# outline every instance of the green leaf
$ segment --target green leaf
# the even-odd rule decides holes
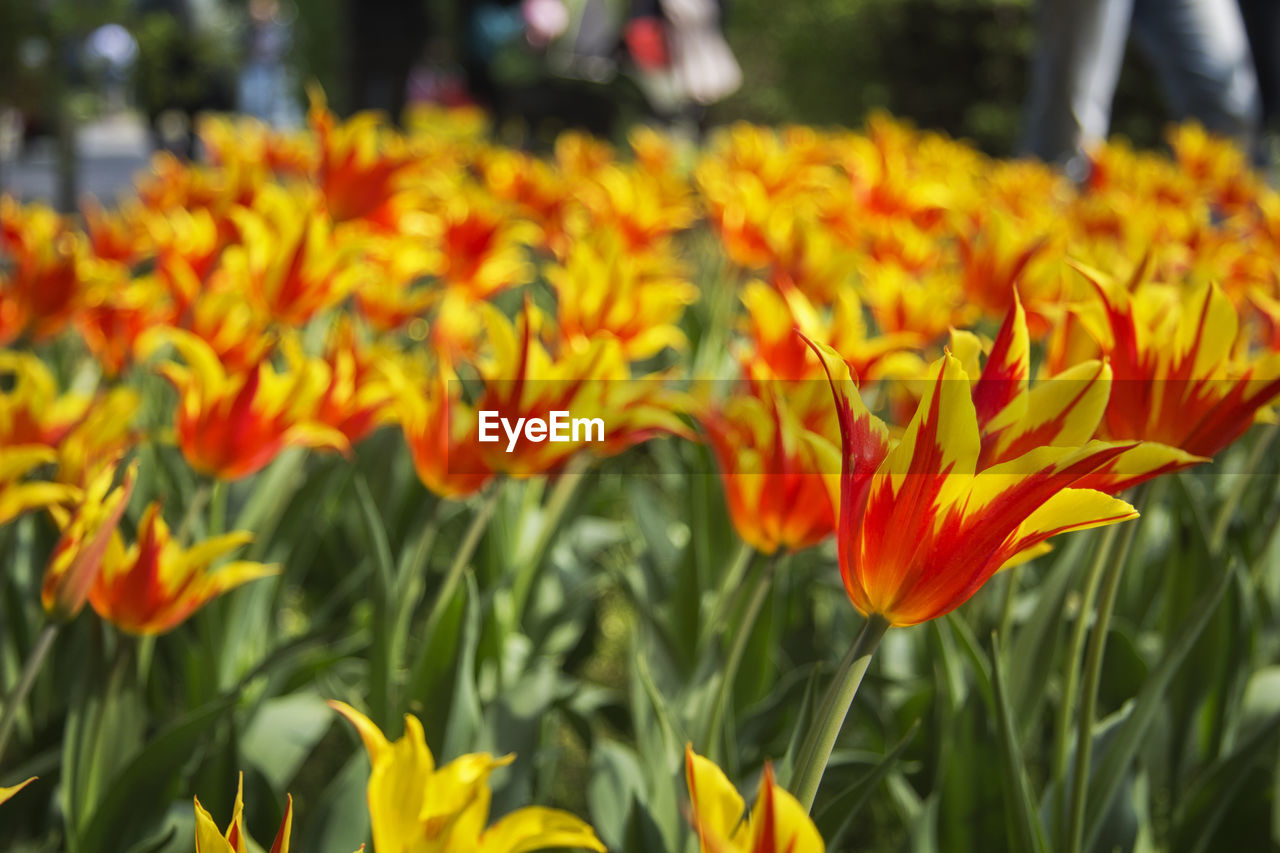
[[[1042,851],[1048,850],[1044,829],[1036,811],[1011,705],[1008,697],[1000,643],[993,634],[992,665],[996,723],[1004,772],[1003,779],[1006,789],[1008,808],[1006,814],[1013,824],[1011,836],[1016,840],[1016,849]]]
[[[282,796],[286,792],[288,784],[319,740],[333,724],[333,713],[321,696],[312,692],[303,692],[267,700],[260,707],[241,735],[240,750],[246,761],[256,767],[271,784],[277,794]]]
[[[647,800],[646,792],[642,783],[645,773],[634,751],[613,741],[601,740],[594,747],[591,754],[586,795],[592,823],[602,841],[611,849],[622,849],[633,809]]]
[[[844,837],[852,826],[854,821],[880,784],[896,766],[902,755],[914,740],[921,727],[918,719],[872,770],[830,799],[816,821],[820,827],[839,817],[840,821],[836,829],[824,836],[829,850],[839,850]]]
[[[1160,662],[1134,699],[1132,711],[1109,747],[1096,763],[1088,788],[1089,794],[1086,812],[1086,834],[1085,849],[1091,849],[1100,831],[1113,799],[1121,787],[1130,764],[1138,751],[1150,726],[1162,709],[1164,695],[1183,661],[1210,620],[1228,586],[1232,583],[1236,570],[1234,561],[1222,570],[1219,580],[1208,594],[1202,598],[1190,623],[1176,636]]]
[[[113,778],[110,788],[105,791],[84,831],[80,836],[82,853],[117,853],[120,839],[130,837],[129,828],[146,821],[145,810],[139,810],[139,804],[168,800],[168,793],[180,777],[181,772],[213,727],[233,704],[235,697],[227,696],[206,704],[184,715],[150,739],[125,768]]]
[[[476,685],[476,659],[480,636],[480,616],[479,593],[473,572],[466,572],[465,577],[465,615],[463,620],[446,734],[442,747],[444,757],[455,757],[473,750],[477,735],[483,727],[483,713]]]

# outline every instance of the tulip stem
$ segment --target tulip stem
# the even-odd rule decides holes
[[[1094,627],[1090,634],[1083,675],[1083,690],[1077,721],[1076,751],[1073,768],[1071,810],[1065,850],[1069,853],[1081,853],[1092,748],[1092,738],[1107,636],[1118,593],[1120,580],[1139,524],[1136,520],[1124,524],[1117,553],[1107,564],[1098,600]],[[1144,484],[1135,496],[1134,505],[1142,506],[1147,490]],[[1081,620],[1087,619],[1087,612],[1081,612]]]
[[[800,758],[792,788],[797,799],[807,812],[811,810],[833,749],[873,654],[890,625],[882,615],[873,613],[868,618],[849,651],[845,656],[825,696],[816,722],[800,751]]]
[[[560,473],[542,512],[537,537],[526,558],[521,561],[512,581],[512,612],[517,626],[523,620],[524,610],[544,562],[544,558],[579,487],[584,480],[594,457],[585,452],[580,452],[567,461]]]
[[[222,535],[226,532],[227,498],[227,482],[220,478],[213,480],[209,495],[209,511],[208,534],[210,538]]]
[[[20,708],[24,703],[46,658],[51,650],[58,631],[58,622],[49,622],[42,629],[25,663],[18,681],[6,701],[0,717],[0,759],[2,759]]]
[[[465,572],[496,508],[501,491],[501,481],[494,481],[490,486],[479,507],[473,516],[434,600],[425,624],[424,641],[429,643]]]
[[[730,599],[734,597],[733,593],[740,589],[752,562],[752,558],[759,552],[743,540],[739,547],[716,593],[709,616],[705,623],[705,630],[700,637],[699,644],[702,649],[718,635],[730,609]]]
[[[1237,474],[1232,488],[1221,506],[1212,529],[1209,544],[1210,555],[1218,556],[1223,548],[1230,523],[1253,475],[1259,468],[1266,452],[1280,430],[1280,422],[1268,425],[1252,447],[1242,472]]]
[[[1086,576],[1085,586],[1079,602],[1077,617],[1074,621],[1066,658],[1066,670],[1058,715],[1055,721],[1053,748],[1052,778],[1057,784],[1055,803],[1056,830],[1059,834],[1065,830],[1067,802],[1066,781],[1070,729],[1079,688],[1081,667],[1088,633],[1089,617],[1096,599],[1104,568],[1110,563],[1120,525],[1109,525],[1101,534]]]
[[[1004,593],[998,625],[998,637],[1003,638],[1010,637],[1011,631],[1013,609],[1019,585],[1022,563],[1003,572],[1005,579]]]
[[[752,589],[724,666],[716,699],[703,738],[708,757],[714,760],[718,759],[721,723],[736,681],[736,677],[752,633],[769,595],[779,555],[775,552],[766,562]]]

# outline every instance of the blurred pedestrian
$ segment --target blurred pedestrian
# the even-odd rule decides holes
[[[278,128],[295,128],[302,124],[302,114],[294,91],[295,82],[287,64],[288,53],[292,43],[291,14],[285,14],[278,0],[251,0],[248,7],[248,23],[245,60],[239,75],[238,88],[238,107],[240,111]]]
[[[136,80],[140,106],[146,114],[155,147],[189,159],[196,153],[195,116],[202,111],[227,111],[234,107],[235,74],[234,50],[216,4],[197,4],[191,0],[139,0],[137,8],[138,17],[134,32],[139,47]]]
[[[1022,152],[1063,166],[1070,177],[1081,181],[1088,171],[1087,149],[1107,138],[1112,103],[1130,31],[1155,71],[1167,105],[1176,120],[1197,119],[1207,130],[1231,138],[1252,154],[1256,154],[1261,109],[1258,82],[1237,0],[1038,0],[1036,11],[1037,48],[1033,59]]]

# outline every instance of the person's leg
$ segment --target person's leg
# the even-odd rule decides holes
[[[1154,67],[1171,111],[1177,120],[1196,119],[1212,132],[1230,136],[1251,152],[1256,144],[1261,112],[1258,83],[1239,8],[1235,0],[1136,0],[1133,23],[1135,39]]]
[[[1280,125],[1280,2],[1276,0],[1238,0],[1257,74],[1262,106],[1263,124],[1274,128]]]
[[[1030,86],[1024,117],[1025,125],[1021,152],[1071,167],[1086,147],[1105,138],[1109,124],[1111,104],[1124,56],[1133,0],[1038,0],[1035,11],[1037,46],[1032,60]]]

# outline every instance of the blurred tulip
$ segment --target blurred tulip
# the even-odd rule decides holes
[[[312,89],[308,122],[317,144],[318,161],[314,178],[324,196],[329,214],[336,223],[359,219],[376,227],[392,229],[395,218],[392,203],[402,177],[417,166],[417,159],[404,147],[403,142],[388,134],[375,113],[362,113],[341,123],[328,109],[318,89]]]
[[[337,320],[330,332],[321,357],[308,359],[302,354],[300,345],[293,337],[285,340],[284,352],[291,368],[298,371],[310,370],[316,373],[316,386],[321,389],[314,414],[315,421],[341,432],[352,446],[378,427],[395,419],[394,405],[395,394],[387,375],[388,363],[399,355],[385,345],[369,344],[360,340],[349,317],[344,315]]]
[[[79,486],[87,484],[105,467],[111,466],[138,442],[140,435],[132,425],[141,405],[141,398],[137,391],[126,387],[116,387],[95,397],[82,418],[60,441],[57,448],[58,466],[57,479],[61,482]]]
[[[467,754],[437,768],[418,719],[406,714],[404,736],[391,743],[370,719],[344,703],[331,701],[330,706],[349,720],[361,737],[372,765],[367,795],[375,848],[380,853],[521,853],[555,847],[605,851],[591,827],[568,812],[538,807],[518,808],[487,828],[491,795],[488,780],[493,771],[514,761],[514,756],[495,758],[488,754]]]
[[[62,532],[46,566],[42,586],[42,605],[51,618],[60,622],[68,621],[78,614],[88,599],[92,588],[96,582],[115,530],[127,506],[136,479],[137,463],[133,462],[126,469],[119,485],[112,489],[117,471],[114,466],[102,470],[85,488],[82,496],[72,503],[69,510],[54,505],[50,510]]]
[[[816,382],[748,382],[746,391],[706,410],[699,417],[718,462],[730,517],[740,537],[757,550],[770,555],[779,549],[800,550],[816,544],[834,532],[839,468],[839,429],[826,387]]]
[[[301,327],[320,312],[333,307],[353,289],[359,269],[353,262],[356,244],[338,239],[316,193],[268,185],[257,195],[252,208],[239,208],[231,214],[239,234],[239,241],[223,251],[218,267],[213,271],[210,286],[252,301],[261,313],[284,325]]]
[[[1220,288],[1211,284],[1178,295],[1143,282],[1148,268],[1143,263],[1126,286],[1109,283],[1103,275],[1082,269],[1094,284],[1104,315],[1090,324],[1091,315],[1083,316],[1101,351],[1109,360],[1120,390],[1111,396],[1103,422],[1104,436],[1117,439],[1141,439],[1163,443],[1201,457],[1212,457],[1246,432],[1266,406],[1280,394],[1280,352],[1251,355],[1241,338],[1238,312]]]
[[[242,584],[277,573],[279,568],[252,562],[232,562],[211,572],[209,566],[223,555],[252,541],[252,534],[240,531],[212,538],[186,549],[173,540],[156,502],[146,508],[138,527],[136,543],[126,549],[120,537],[113,536],[104,556],[102,567],[90,592],[89,601],[98,615],[129,634],[153,635],[169,632],[209,601]]]
[[[71,430],[84,419],[92,403],[92,397],[74,392],[59,394],[54,376],[47,366],[36,356],[25,352],[0,350],[0,375],[12,383],[8,390],[0,390],[0,445],[43,445],[56,447]]]
[[[24,788],[36,780],[38,778],[33,776],[14,786],[6,787],[0,787],[0,806],[13,797]]]
[[[22,482],[22,478],[35,469],[55,461],[58,455],[53,448],[37,445],[20,445],[16,446],[0,446],[0,526],[26,512],[60,503],[69,503],[77,497],[77,490],[64,484],[35,481]]]
[[[638,361],[655,355],[668,347],[679,350],[686,344],[685,335],[677,325],[686,307],[697,300],[699,291],[687,278],[681,265],[668,257],[625,249],[621,238],[612,231],[606,230],[574,242],[562,267],[550,265],[543,271],[557,294],[557,319],[561,332],[571,347],[587,346],[592,338],[603,335],[618,339],[628,360]]]
[[[0,332],[6,325],[26,329],[35,340],[45,340],[55,335],[65,327],[78,307],[81,294],[80,261],[83,254],[83,237],[73,230],[65,220],[50,208],[35,204],[21,205],[8,195],[0,195],[0,256],[5,272],[0,274],[0,319]]]
[[[186,360],[185,367],[169,361],[158,368],[179,392],[180,399],[176,416],[177,441],[189,464],[197,471],[225,480],[239,479],[262,469],[286,446],[301,446],[349,452],[350,444],[340,431],[316,421],[317,403],[324,390],[315,371],[292,369],[279,373],[264,361],[242,372],[229,372],[206,343],[192,334],[171,329],[163,334]]]

